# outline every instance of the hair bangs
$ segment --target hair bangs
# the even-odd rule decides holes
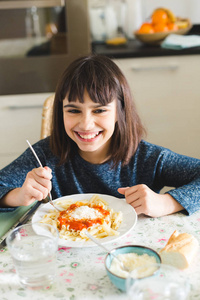
[[[82,103],[84,102],[84,92],[87,91],[89,96],[93,102],[98,103],[102,105],[106,105],[116,99],[118,95],[119,86],[118,85],[118,80],[114,80],[111,70],[105,70],[102,65],[99,65],[93,61],[88,61],[86,60],[84,64],[82,64],[75,74],[68,74],[66,82],[65,80],[65,85],[62,93],[63,99],[67,96],[69,102],[73,102],[78,101]]]

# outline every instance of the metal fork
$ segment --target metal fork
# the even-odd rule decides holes
[[[28,144],[31,150],[38,162],[41,167],[43,168],[42,164],[37,155],[35,151],[32,146],[28,140],[25,141],[28,143]],[[49,202],[56,210],[61,211],[61,209],[57,208],[54,204],[52,200],[52,196],[50,191],[48,195]]]

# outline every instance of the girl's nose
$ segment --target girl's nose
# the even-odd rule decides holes
[[[87,113],[89,114],[83,114],[81,117],[79,124],[80,129],[87,130],[89,130],[93,128],[94,123],[93,116],[92,118],[91,114]]]

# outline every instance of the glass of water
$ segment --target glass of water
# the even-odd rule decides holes
[[[56,259],[58,247],[59,232],[56,228],[51,225],[47,224],[39,223],[33,223],[20,226],[11,231],[7,237],[6,241],[7,243],[8,249],[12,257],[19,279],[20,282],[23,287],[31,288],[35,289],[40,288],[44,288],[50,286],[54,281],[56,274]]]

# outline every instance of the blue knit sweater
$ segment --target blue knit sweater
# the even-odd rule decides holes
[[[53,199],[67,195],[81,193],[97,193],[115,196],[119,198],[125,197],[117,192],[117,188],[141,184],[145,184],[155,192],[159,193],[164,186],[172,187],[168,193],[172,195],[185,209],[190,215],[200,208],[200,160],[177,154],[165,148],[141,141],[135,154],[128,165],[122,167],[121,162],[116,169],[111,169],[111,162],[107,162],[102,164],[92,164],[82,159],[78,153],[68,162],[58,167],[59,159],[54,156],[50,150],[49,145],[49,137],[38,142],[33,146],[43,165],[52,169],[52,193]],[[11,190],[17,187],[21,187],[25,179],[27,173],[34,168],[39,166],[29,147],[22,155],[9,165],[0,171],[0,199]],[[14,208],[1,208],[0,211],[12,210]]]

